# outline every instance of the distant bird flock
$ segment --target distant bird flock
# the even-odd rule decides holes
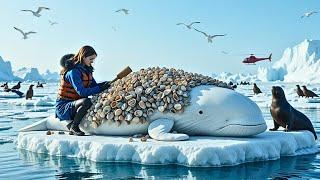
[[[31,12],[33,16],[38,17],[38,19],[41,15],[40,12],[42,12],[44,10],[50,10],[50,8],[46,7],[37,7],[39,8],[35,11],[27,9],[24,9],[20,11],[27,12]],[[21,33],[23,37],[22,39],[28,39],[28,35],[38,33],[34,31],[29,31],[27,32],[17,27],[14,27],[15,30]],[[59,23],[55,22],[49,20],[49,23],[52,25],[57,24]]]
[[[190,30],[192,29],[199,33],[203,34],[206,39],[208,43],[213,43],[213,39],[217,37],[222,37],[228,35],[226,34],[214,34],[212,35],[206,32],[193,27],[195,24],[199,24],[202,22],[196,21],[189,23],[180,22],[175,25],[179,26],[183,26],[188,29]],[[48,7],[40,6],[36,11],[28,9],[24,9],[20,11],[27,12],[31,12],[33,16],[38,17],[38,18],[42,15],[39,13],[43,13],[44,11],[48,11],[51,9]],[[23,37],[22,39],[28,39],[28,35],[38,33],[34,31],[26,31],[21,29],[17,27],[14,27],[15,30],[21,33]],[[129,9],[121,8],[119,9],[114,11],[114,13],[117,13],[125,15],[129,15],[130,10]],[[311,16],[313,16],[319,12],[317,11],[308,11],[310,12],[306,12],[301,16],[301,20],[303,18],[308,18]],[[57,22],[49,20],[48,21],[51,26],[58,24],[58,22]],[[118,29],[118,27],[112,26],[112,30],[116,32]],[[230,53],[226,51],[221,51],[221,53],[225,54],[225,55]]]

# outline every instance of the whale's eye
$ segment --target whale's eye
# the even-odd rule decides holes
[[[200,109],[199,114],[203,114],[203,111],[201,110]]]

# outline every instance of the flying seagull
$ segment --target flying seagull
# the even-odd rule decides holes
[[[221,51],[221,53],[225,54],[229,54],[229,53],[225,51]]]
[[[120,11],[124,12],[125,15],[128,15],[129,14],[129,10],[127,9],[120,9],[114,12],[122,12]]]
[[[203,34],[207,37],[208,43],[212,43],[212,39],[219,36],[226,36],[226,34],[220,35],[210,35],[202,31],[198,30],[194,28],[194,30],[195,30]]]
[[[312,12],[307,12],[302,15],[301,18],[308,17],[319,12],[315,11],[310,11]]]
[[[29,37],[26,35],[32,34],[37,32],[32,31],[26,32],[26,33],[21,30],[21,29],[14,27],[14,29],[20,32],[21,34],[22,32],[23,38],[23,39],[27,39]]]
[[[59,23],[55,22],[49,20],[50,25],[54,25]]]
[[[33,15],[37,17],[40,17],[41,16],[40,12],[44,9],[46,10],[50,10],[50,8],[44,7],[38,7],[38,10],[36,12],[31,10],[20,10],[23,11],[27,11],[32,12]]]
[[[184,23],[178,23],[175,25],[183,25],[187,27],[189,29],[191,29],[193,24],[197,23],[201,23],[199,22],[193,22],[188,25]]]

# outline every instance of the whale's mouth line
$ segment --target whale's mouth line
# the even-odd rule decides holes
[[[261,123],[261,124],[250,125],[236,124],[229,124],[218,129],[215,130],[221,130],[229,126],[235,125],[235,126],[250,127],[254,127],[258,126],[265,125],[265,123]]]

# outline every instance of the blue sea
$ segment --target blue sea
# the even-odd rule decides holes
[[[298,156],[294,157],[283,157],[278,160],[259,162],[247,163],[235,166],[224,167],[204,168],[187,167],[176,165],[156,165],[152,166],[129,163],[98,163],[83,159],[64,157],[51,156],[46,154],[39,154],[16,148],[16,141],[19,129],[52,114],[54,106],[29,106],[21,104],[14,98],[1,97],[0,100],[0,139],[8,139],[8,141],[0,141],[0,179],[320,179],[320,154]],[[314,108],[296,108],[300,111],[307,115],[311,120],[320,138],[320,109]],[[49,88],[55,86],[55,84],[47,84],[44,90],[35,90],[35,93],[49,96],[53,101],[55,96],[55,89]],[[265,119],[272,119],[268,108],[261,108]]]

